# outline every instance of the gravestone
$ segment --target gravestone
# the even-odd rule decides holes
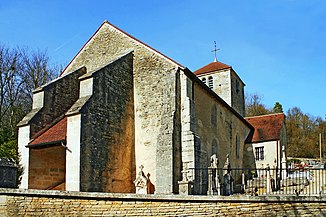
[[[223,181],[223,195],[228,196],[233,194],[233,188],[234,180],[232,176],[231,175],[231,165],[229,159],[229,155],[227,155],[227,157],[223,170],[224,170]]]
[[[7,158],[0,158],[0,187],[5,188],[16,188],[17,186],[17,178],[16,180],[17,172],[17,168],[16,164],[9,159]]]

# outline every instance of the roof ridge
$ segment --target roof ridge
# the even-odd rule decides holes
[[[106,23],[120,32],[124,34],[132,39],[136,41],[142,45],[148,48],[158,54],[172,62],[182,68],[186,68],[185,67],[174,60],[167,56],[150,46],[143,42],[126,32],[122,30],[106,20],[105,20],[101,26],[105,23]]]
[[[252,116],[244,117],[245,119],[250,118],[255,118],[266,117],[276,115],[286,115],[283,113],[271,113],[269,114],[260,115]]]
[[[143,42],[134,37],[128,33],[122,30],[106,20],[104,20],[102,24],[100,26],[87,41],[81,48],[77,53],[67,65],[64,69],[60,74],[59,76],[61,76],[76,58],[83,50],[87,45],[106,23],[108,25],[110,26],[119,32],[125,35],[135,41],[149,49],[153,52],[175,64],[179,67],[183,69],[185,68],[185,67],[167,56],[155,49]]]
[[[213,62],[212,62],[200,68],[195,71],[194,70],[194,74],[199,75],[208,73],[221,70],[226,69],[232,68],[231,66],[226,64],[219,61]]]

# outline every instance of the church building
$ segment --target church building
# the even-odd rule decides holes
[[[105,21],[74,57],[58,78],[34,90],[32,111],[19,123],[18,144],[24,171],[20,188],[39,189],[51,189],[73,191],[135,193],[135,181],[139,173],[149,176],[156,194],[179,194],[179,182],[184,178],[195,183],[194,192],[198,194],[205,193],[204,178],[196,172],[196,168],[207,168],[210,163],[210,157],[215,154],[221,165],[225,164],[227,154],[232,167],[251,167],[254,160],[253,150],[247,148],[246,139],[255,129],[244,117],[244,83],[231,66],[215,61],[199,69],[193,73],[187,68],[111,24]]]

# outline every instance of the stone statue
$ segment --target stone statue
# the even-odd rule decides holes
[[[136,193],[139,194],[146,194],[147,192],[147,178],[144,173],[143,170],[144,166],[142,164],[139,168],[140,170],[136,179],[134,182],[136,189]]]
[[[230,172],[231,168],[231,167],[229,159],[229,154],[226,155],[226,160],[223,168],[224,170],[224,175]]]
[[[140,170],[136,179],[134,182],[136,189],[136,193],[139,194],[154,194],[155,190],[155,185],[151,182],[150,178],[150,174],[148,173],[146,177],[143,171],[144,167],[142,164],[139,168]]]
[[[211,156],[210,160],[211,178],[209,178],[213,181],[212,182],[211,186],[213,194],[218,194],[219,189],[216,187],[220,184],[216,182],[219,182],[217,174],[217,170],[219,163],[219,161],[217,157],[216,158],[216,154],[215,154]]]
[[[223,195],[228,196],[233,194],[233,184],[234,180],[232,176],[231,175],[231,167],[229,159],[229,154],[227,154],[226,157],[226,161],[223,168],[224,172],[223,179],[224,183],[223,184]]]
[[[210,158],[211,168],[218,168],[219,162],[218,157],[217,159],[216,154],[212,155]]]

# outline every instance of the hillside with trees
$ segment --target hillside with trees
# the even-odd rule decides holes
[[[287,144],[287,155],[290,157],[294,157],[319,158],[319,134],[323,135],[322,136],[322,142],[325,143],[326,125],[326,121],[321,117],[315,117],[307,113],[304,113],[300,108],[296,107],[292,107],[285,112],[286,118]],[[246,117],[275,113],[279,113],[283,111],[282,105],[278,102],[276,102],[273,108],[267,108],[262,102],[262,97],[257,94],[251,94],[246,96]],[[323,156],[326,156],[326,149],[324,144],[322,150]]]

